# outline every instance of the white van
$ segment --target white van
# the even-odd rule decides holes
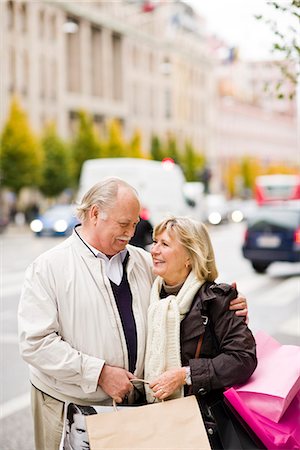
[[[200,206],[201,200],[197,203],[194,198],[189,202],[184,192],[186,180],[180,167],[169,160],[161,162],[150,160],[130,158],[100,158],[102,159],[86,160],[83,165],[80,178],[78,196],[79,201],[89,188],[101,180],[106,177],[113,176],[118,177],[126,181],[137,189],[143,207],[147,209],[150,215],[150,220],[153,224],[157,223],[168,215],[187,215],[196,219],[201,220]]]

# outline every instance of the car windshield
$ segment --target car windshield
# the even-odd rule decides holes
[[[75,216],[74,210],[72,206],[65,206],[61,207],[56,207],[52,208],[45,212],[44,217],[46,219],[50,219],[48,218],[55,219],[67,219],[71,217],[72,216],[76,217]]]
[[[290,210],[278,210],[272,208],[268,209],[264,209],[258,210],[254,217],[249,220],[249,227],[253,230],[259,230],[261,225],[263,225],[266,223],[277,226],[277,227],[282,228],[293,229],[297,228],[300,224],[300,211]]]

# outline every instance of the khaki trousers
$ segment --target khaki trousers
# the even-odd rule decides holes
[[[31,394],[31,402],[34,425],[35,450],[58,450],[60,444],[63,428],[64,407],[64,403],[55,399],[40,391],[33,386],[32,385]]]

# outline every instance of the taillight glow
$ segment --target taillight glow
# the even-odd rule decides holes
[[[294,234],[294,242],[298,244],[300,244],[300,228],[296,230]]]

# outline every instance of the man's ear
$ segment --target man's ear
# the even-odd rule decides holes
[[[98,218],[99,212],[100,214],[99,207],[96,205],[92,205],[89,211],[90,218],[92,222],[96,224]]]

